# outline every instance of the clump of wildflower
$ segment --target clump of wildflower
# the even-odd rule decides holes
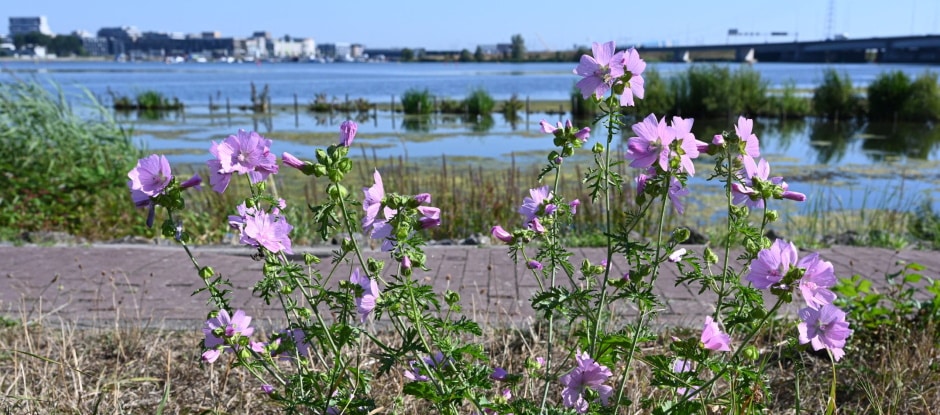
[[[578,351],[575,356],[578,365],[572,371],[560,378],[561,383],[566,387],[561,391],[564,405],[585,414],[589,405],[584,396],[584,391],[589,388],[596,391],[603,405],[607,405],[609,399],[612,393],[612,387],[603,383],[613,374],[607,367],[597,363],[585,352]]]

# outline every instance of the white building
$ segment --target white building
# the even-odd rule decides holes
[[[316,44],[312,38],[296,39],[285,38],[283,39],[278,39],[273,41],[273,56],[280,58],[316,57]]]
[[[25,34],[34,32],[38,32],[50,36],[54,35],[49,26],[46,16],[40,16],[36,17],[9,17],[9,31],[10,37],[21,34]]]

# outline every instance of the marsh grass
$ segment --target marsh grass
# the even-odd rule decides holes
[[[282,409],[260,392],[260,384],[243,370],[234,370],[229,360],[221,360],[212,366],[200,362],[198,345],[202,340],[201,323],[193,321],[191,330],[167,330],[135,320],[130,325],[120,324],[80,328],[70,323],[34,318],[29,321],[7,317],[8,324],[0,328],[0,413],[27,414],[157,413],[196,414],[282,414]],[[889,328],[876,334],[857,328],[845,359],[839,364],[838,407],[842,413],[927,413],[940,406],[940,366],[937,361],[938,339],[935,324],[903,336]],[[795,322],[776,321],[759,336],[756,345],[764,358],[772,395],[762,397],[771,414],[794,409],[797,398],[804,413],[822,413],[827,403],[831,366],[826,357],[786,346],[793,338]],[[538,321],[514,328],[490,324],[481,341],[493,364],[518,375],[526,372],[526,359],[547,355],[546,341]],[[378,413],[426,413],[430,408],[400,393],[407,380],[398,372],[374,379],[371,395],[377,399]],[[649,368],[640,363],[627,382],[628,397],[635,403],[628,413],[650,413],[642,404],[645,399],[670,393],[648,385]],[[639,359],[666,351],[673,335],[695,337],[695,329],[662,329],[655,341],[642,344]],[[529,385],[522,383],[515,386],[514,395],[530,394]],[[376,336],[391,342],[391,335],[378,330]],[[560,396],[561,384],[556,384],[553,396]],[[256,323],[260,333],[264,325]],[[366,370],[376,370],[367,364]]]

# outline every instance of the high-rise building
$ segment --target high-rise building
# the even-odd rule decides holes
[[[40,16],[36,17],[9,17],[9,33],[11,37],[17,35],[38,32],[47,35],[52,36],[53,34],[47,22],[46,16]]]

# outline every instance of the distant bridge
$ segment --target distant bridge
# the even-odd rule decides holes
[[[703,61],[722,60],[772,62],[859,63],[864,62],[940,64],[940,35],[894,37],[775,43],[755,43],[691,46],[659,47],[641,47],[637,50],[644,55],[659,55],[662,60],[683,61]]]

